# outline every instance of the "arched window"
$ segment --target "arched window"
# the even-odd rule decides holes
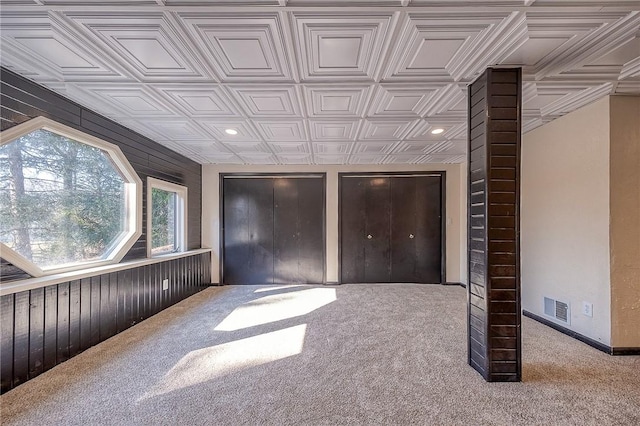
[[[2,132],[0,136],[0,246],[3,258],[36,277],[44,275],[119,262],[141,234],[142,222],[142,182],[119,148],[115,145],[43,117],[38,117]]]

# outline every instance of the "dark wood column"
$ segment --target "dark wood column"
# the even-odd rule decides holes
[[[469,87],[468,125],[469,133],[469,203],[468,207],[469,269],[468,302],[468,363],[488,381],[521,381],[521,338],[519,232],[519,194],[521,123],[521,68],[511,69],[489,69]]]

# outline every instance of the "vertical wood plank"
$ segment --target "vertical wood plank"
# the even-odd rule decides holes
[[[140,279],[143,274],[143,268],[138,268],[131,270],[132,296],[132,306],[131,319],[130,317],[131,324],[139,323],[140,307],[140,302],[143,297],[143,284]]]
[[[80,345],[79,350],[83,351],[87,349],[91,346],[91,278],[82,278],[80,286]]]
[[[14,293],[0,297],[0,355],[1,363],[0,374],[1,392],[5,392],[11,389],[13,381],[13,361],[14,353],[13,349],[14,337]]]
[[[91,291],[90,300],[91,298],[90,307],[90,313],[91,317],[90,322],[90,345],[92,346],[98,344],[101,340],[101,310],[102,300],[101,295],[102,285],[101,280],[102,276],[95,276],[90,278]]]
[[[110,274],[105,274],[100,276],[100,319],[99,326],[100,334],[99,341],[103,341],[110,337],[112,326],[111,322],[112,318],[110,304]]]
[[[28,380],[29,364],[29,322],[30,308],[29,291],[24,291],[15,294],[14,311],[14,345],[13,368],[14,386],[15,386]]]
[[[70,282],[69,287],[69,357],[72,357],[76,355],[80,352],[80,320],[81,308],[80,304],[81,296],[80,280],[75,280]]]
[[[44,348],[45,304],[45,288],[38,288],[30,291],[30,307],[31,311],[30,315],[29,360],[29,378],[35,377],[44,371]]]
[[[58,284],[58,318],[57,329],[58,339],[57,343],[58,347],[57,352],[57,361],[58,363],[66,361],[69,357],[69,334],[70,312],[70,303],[69,282]]]
[[[58,321],[58,289],[57,285],[53,285],[45,287],[45,316],[44,339],[44,369],[45,371],[53,367],[57,364],[57,357],[58,347],[57,343]]]

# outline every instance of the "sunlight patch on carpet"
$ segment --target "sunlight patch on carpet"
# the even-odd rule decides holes
[[[266,296],[252,301],[238,307],[225,318],[214,330],[218,331],[233,331],[246,328],[292,318],[308,314],[336,300],[336,290],[332,288],[314,288],[293,292]]]
[[[163,378],[138,400],[138,402],[150,398],[203,383],[244,369],[261,365],[300,354],[303,348],[307,324],[302,324],[296,326],[218,345],[192,351],[179,360]]]

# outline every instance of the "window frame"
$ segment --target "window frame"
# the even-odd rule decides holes
[[[0,132],[0,146],[8,144],[23,136],[41,129],[63,136],[80,143],[97,148],[106,153],[124,180],[125,204],[125,228],[117,244],[113,245],[103,259],[82,261],[62,267],[51,266],[53,267],[42,268],[4,244],[0,242],[0,256],[17,267],[34,277],[39,277],[84,269],[119,263],[126,254],[136,242],[142,234],[142,181],[119,147],[114,144],[45,117],[40,116]]]
[[[147,258],[153,258],[187,251],[187,222],[188,188],[182,185],[151,177],[147,177],[147,209],[146,216],[147,224],[146,228],[147,236]],[[178,250],[152,254],[153,243],[152,236],[152,210],[153,206],[152,199],[152,191],[154,188],[169,192],[176,193],[176,237],[175,239],[178,246]]]

